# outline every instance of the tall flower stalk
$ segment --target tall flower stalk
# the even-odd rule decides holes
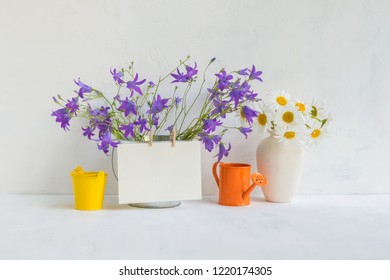
[[[255,81],[262,82],[261,76],[262,72],[256,70],[255,66],[231,72],[222,69],[214,75],[215,79],[207,88],[206,75],[210,65],[214,62],[215,58],[210,60],[201,77],[201,82],[195,96],[189,96],[193,94],[192,89],[198,78],[197,62],[190,62],[190,56],[178,63],[172,71],[154,81],[143,78],[135,71],[133,62],[127,69],[111,69],[110,72],[118,90],[110,96],[78,79],[75,83],[79,88],[75,91],[76,96],[66,100],[59,95],[53,99],[61,108],[52,112],[52,115],[64,130],[69,130],[71,118],[82,118],[87,120],[86,125],[82,127],[83,135],[92,141],[97,142],[98,149],[108,154],[110,148],[114,148],[122,141],[145,141],[150,131],[155,135],[160,134],[170,134],[172,130],[176,130],[177,140],[186,140],[199,139],[209,152],[218,149],[216,156],[219,161],[228,154],[232,145],[223,141],[225,133],[229,130],[236,130],[246,137],[252,130],[253,119],[258,117],[258,111],[251,109],[250,104],[259,101],[258,95],[251,88],[251,84]],[[242,125],[235,127],[225,127],[224,123],[228,116],[235,112],[240,114],[243,120]],[[164,96],[159,91],[162,84],[168,82],[174,86],[170,96]],[[194,112],[194,108],[200,108],[199,112]],[[197,116],[190,119],[193,115]]]

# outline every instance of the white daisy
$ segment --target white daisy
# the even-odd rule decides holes
[[[304,120],[303,115],[300,111],[299,112],[297,107],[289,105],[285,105],[287,106],[281,107],[279,108],[275,115],[274,121],[277,126],[285,126],[289,127],[302,126],[304,125]]]
[[[290,96],[288,92],[284,90],[276,90],[267,95],[266,100],[267,105],[271,107],[269,108],[276,110],[280,108],[290,104],[291,100],[290,101]]]
[[[314,99],[312,103],[308,106],[307,110],[310,115],[312,118],[316,118],[320,120],[326,119],[327,118],[327,114],[324,109],[325,105],[322,101],[316,98],[317,99]]]
[[[307,109],[307,104],[306,104],[299,99],[295,99],[293,102],[294,106],[297,107],[298,111],[302,112],[304,114],[306,113],[308,108]]]
[[[253,125],[258,128],[258,129],[261,135],[262,134],[267,130],[270,128],[271,115],[272,115],[265,105],[264,102],[258,102],[260,103],[256,103],[256,105],[255,110],[259,112],[258,116],[257,117],[254,121]]]
[[[314,126],[308,130],[307,135],[308,143],[311,145],[316,144],[327,135],[327,126],[325,125],[321,127],[321,125],[317,126]]]
[[[300,145],[304,143],[304,134],[301,127],[298,126],[294,127],[280,126],[276,126],[274,130],[274,137],[279,140],[278,141],[283,143],[298,144]]]

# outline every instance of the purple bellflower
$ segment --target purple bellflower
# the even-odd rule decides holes
[[[90,112],[89,110],[90,115],[94,116],[105,117],[103,116],[108,116],[109,112],[107,111],[111,108],[109,107],[100,106],[102,107],[91,110],[93,109],[90,106]]]
[[[110,71],[113,76],[114,81],[118,83],[120,85],[124,83],[125,82],[121,79],[123,76],[123,72],[116,72],[118,71],[114,68],[113,72],[110,68]]]
[[[240,85],[241,90],[246,94],[246,93],[250,92],[251,86],[247,83],[249,82],[245,81]]]
[[[96,127],[98,128],[99,132],[99,138],[101,138],[106,132],[110,132],[111,128],[111,121],[108,119],[106,119],[102,121],[96,123]]]
[[[127,139],[130,134],[134,139],[135,135],[134,130],[134,124],[132,123],[130,123],[126,125],[122,125],[118,128],[120,128],[120,130],[124,131],[124,135]]]
[[[170,132],[172,132],[173,128],[173,125],[169,125],[171,126],[168,126],[166,130]]]
[[[212,141],[217,145],[222,139],[223,138],[219,135],[215,135],[211,137]]]
[[[217,120],[218,119],[204,119],[203,122],[203,129],[206,134],[210,134],[208,133],[215,131],[217,127],[222,125],[222,122]]]
[[[256,93],[252,90],[253,91],[249,91],[246,96],[247,99],[251,101],[255,101],[255,98],[256,100],[258,94]]]
[[[170,98],[162,99],[160,95],[158,94],[151,107],[146,113],[149,114],[156,114],[162,111],[164,109],[169,107],[166,105]]]
[[[226,110],[227,112],[229,102],[227,101],[223,101],[216,99],[212,101],[215,108],[216,109],[212,110],[210,114],[213,115],[214,115],[221,114],[219,115],[223,118],[226,118]]]
[[[239,88],[234,88],[230,93],[230,97],[231,97],[230,101],[234,101],[234,106],[236,109],[239,103],[239,102],[243,100],[245,96],[245,92],[243,91]]]
[[[198,72],[197,68],[196,70],[197,64],[195,61],[195,65],[196,66],[192,67],[188,65],[186,67],[187,74],[186,75],[188,80],[193,78],[193,76],[195,76]]]
[[[204,144],[206,150],[210,152],[214,149],[214,143],[207,134],[203,133],[200,133],[198,136],[200,137],[200,141]]]
[[[239,130],[243,135],[244,133],[246,140],[248,136],[248,133],[252,132],[252,129],[250,128],[241,127],[240,129],[239,127]]]
[[[80,78],[78,78],[78,82],[74,80],[74,81],[80,88],[78,92],[79,97],[84,98],[84,93],[90,93],[92,90],[93,89],[89,86],[85,84],[80,81]]]
[[[88,127],[84,128],[82,126],[82,130],[84,131],[83,134],[85,136],[90,140],[92,139],[90,138],[96,134],[93,133],[94,129],[92,127]]]
[[[68,111],[71,113],[75,113],[79,108],[78,102],[78,98],[76,97],[77,98],[72,98],[72,100],[67,100],[68,102],[65,106],[65,107],[70,110]]]
[[[218,145],[222,138],[221,136],[217,135],[210,136],[203,132],[201,132],[198,136],[200,137],[200,141],[205,145],[205,149],[210,152],[213,150],[215,145]]]
[[[142,119],[142,118],[140,115],[137,120],[137,121],[134,122],[134,124],[140,127],[140,133],[143,133],[143,131],[148,131],[151,129],[148,129],[146,125],[147,125],[147,121],[146,119]]]
[[[215,74],[219,79],[218,87],[221,91],[227,88],[231,85],[230,80],[234,78],[233,77],[232,75],[227,75],[225,70],[223,70],[223,71],[217,74]]]
[[[213,100],[220,96],[221,93],[217,90],[212,88],[209,88],[207,89],[210,94],[209,100]]]
[[[256,69],[254,65],[253,64],[251,71],[250,70],[249,80],[259,80],[260,82],[264,82],[263,81],[260,76],[262,73],[262,71],[256,71]]]
[[[253,118],[256,118],[258,114],[258,112],[254,110],[247,106],[243,106],[240,112],[242,117],[246,119],[249,124],[252,125],[253,123]]]
[[[230,142],[229,145],[227,149],[225,147],[223,143],[221,142],[219,145],[219,151],[217,155],[215,156],[218,156],[218,161],[219,163],[224,156],[228,157],[229,151],[231,150],[231,146]]]
[[[201,136],[201,140],[204,145],[206,150],[210,152],[214,149],[214,142],[205,134]]]
[[[118,146],[119,142],[116,142],[112,140],[111,133],[108,131],[107,131],[101,136],[100,140],[100,144],[98,144],[98,148],[99,150],[103,150],[103,152],[107,154],[109,151],[109,146],[115,148]]]
[[[173,73],[170,75],[176,79],[171,82],[171,83],[186,82],[187,80],[187,78],[185,74],[180,72],[178,68],[177,70],[177,74],[173,74]]]
[[[69,127],[70,126],[69,122],[71,118],[71,116],[68,112],[67,108],[62,108],[52,112],[51,116],[55,116],[56,118],[56,122],[58,122],[61,124],[61,128],[62,128],[65,130],[69,130],[68,126]]]
[[[177,74],[171,74],[172,77],[176,79],[171,82],[172,83],[185,82],[189,81],[194,78],[194,77],[198,72],[197,68],[196,70],[197,64],[195,61],[195,65],[196,66],[192,67],[188,65],[187,64],[186,69],[187,73],[181,73],[178,68],[177,70]]]
[[[99,108],[93,109],[89,108],[89,113],[92,118],[90,120],[90,126],[98,128],[99,132],[99,138],[101,138],[106,132],[111,130],[112,122],[111,118],[109,113],[110,107],[106,107],[102,106]]]
[[[237,71],[238,74],[244,76],[250,75],[248,73],[249,69],[247,68]]]
[[[178,106],[182,100],[183,99],[179,97],[175,97],[174,101],[176,106]]]
[[[137,73],[133,81],[128,81],[126,85],[126,87],[130,89],[131,91],[131,96],[132,96],[134,91],[138,92],[141,96],[142,94],[142,92],[139,86],[145,83],[146,79],[139,81],[138,80],[138,73]]]
[[[152,117],[152,122],[155,127],[157,127],[159,123],[159,116],[156,114],[155,113]]]
[[[250,90],[250,85],[245,81],[240,85],[237,83],[234,84],[234,87],[230,93],[231,100],[229,101],[233,101],[236,109],[239,103],[239,102],[244,100],[246,95]]]
[[[119,105],[118,110],[123,111],[124,111],[125,118],[126,117],[131,113],[135,115],[137,114],[136,108],[136,104],[132,101],[129,101],[128,97],[127,96],[125,100],[120,100],[118,101],[122,102],[120,106]]]

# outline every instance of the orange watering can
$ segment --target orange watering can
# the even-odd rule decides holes
[[[264,186],[266,183],[266,178],[260,173],[254,173],[250,177],[251,165],[247,164],[235,163],[231,163],[215,162],[213,166],[213,174],[218,187],[219,187],[219,204],[227,206],[242,206],[250,204],[250,194],[256,186]],[[220,175],[218,178],[217,172],[217,168],[218,164],[220,168]],[[252,178],[253,183],[250,185],[250,178]]]

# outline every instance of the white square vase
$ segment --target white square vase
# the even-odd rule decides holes
[[[196,200],[202,198],[201,179],[201,143],[198,141],[177,141],[174,148],[170,141],[158,141],[151,144],[144,142],[131,142],[119,144],[117,161],[118,165],[118,184],[119,204],[140,203],[171,201]]]

